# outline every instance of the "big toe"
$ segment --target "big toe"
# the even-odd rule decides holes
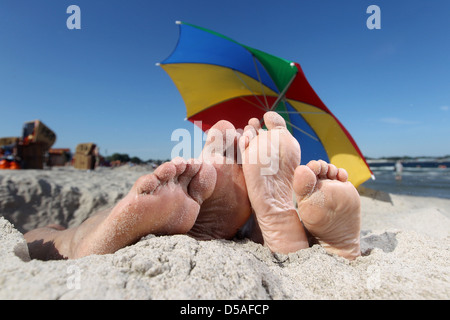
[[[159,179],[162,181],[167,181],[172,179],[177,175],[177,171],[179,171],[179,169],[177,169],[177,163],[173,162],[167,162],[162,164],[154,171],[154,175]]]
[[[286,128],[286,123],[283,117],[278,114],[277,112],[270,111],[264,114],[264,122],[268,130],[270,130],[276,128]]]
[[[204,148],[201,155],[203,159],[211,159],[217,156],[222,156],[226,155],[229,148],[234,148],[236,142],[237,136],[237,132],[233,124],[225,120],[221,120],[208,130],[207,138],[205,144]]]
[[[258,118],[252,118],[248,121],[248,125],[252,127],[255,131],[258,131],[262,129],[260,121]],[[244,130],[245,132],[245,129]]]
[[[303,200],[309,196],[314,190],[316,186],[317,181],[317,177],[315,173],[309,167],[304,165],[301,165],[296,168],[294,173],[293,188],[295,193],[297,197],[297,201],[299,202]]]
[[[136,190],[137,194],[151,194],[156,190],[159,185],[164,184],[171,180],[172,180],[184,170],[185,164],[181,163],[166,162],[162,164],[155,170],[153,174],[149,174],[142,176],[138,179],[136,181],[133,188]]]
[[[217,177],[217,173],[215,168],[211,164],[205,163],[194,163],[192,164],[188,164],[190,175],[192,172],[196,172],[192,178],[188,186],[188,194],[200,205],[207,199],[211,196],[215,188]]]

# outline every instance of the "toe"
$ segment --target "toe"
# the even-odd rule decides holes
[[[335,180],[337,178],[338,170],[335,165],[331,164],[328,164],[327,177],[328,179]]]
[[[286,124],[284,118],[279,115],[278,113],[271,111],[270,111],[264,114],[264,122],[268,130],[270,130],[276,128],[286,128]]]
[[[175,167],[175,177],[177,177],[179,176],[185,171],[186,167],[186,163],[187,163],[185,159],[181,157],[177,157],[171,160],[172,163]]]
[[[251,118],[248,123],[248,125],[252,126],[256,131],[258,131],[262,129],[261,126],[260,120],[259,120],[256,118]]]
[[[250,141],[256,137],[257,136],[257,132],[254,126],[249,124],[249,125],[245,126],[243,133],[239,138],[238,143],[239,150],[240,154],[240,163],[243,163],[245,159],[245,151],[249,145]],[[254,119],[257,121],[256,117]]]
[[[311,160],[307,165],[314,173],[317,177],[320,173],[321,171],[321,165],[319,161],[315,160]]]
[[[318,160],[318,162],[320,165],[320,171],[318,175],[319,178],[322,179],[326,179],[327,177],[328,170],[329,168],[328,163],[322,160]]]
[[[342,182],[346,182],[348,179],[348,174],[346,170],[342,168],[339,168],[338,171],[337,175],[337,179]]]
[[[313,170],[308,166],[301,165],[296,168],[294,173],[293,188],[295,193],[297,197],[297,201],[299,202],[303,200],[309,196],[313,192],[317,182],[317,176]]]
[[[145,194],[149,194],[153,193],[160,184],[160,180],[158,178],[155,174],[147,174],[149,175],[142,176],[138,179],[137,180],[134,185],[134,189],[136,190],[136,193],[140,195]]]
[[[233,159],[235,156],[235,152],[237,139],[239,135],[234,126],[229,121],[221,120],[215,124],[212,128],[208,130],[207,138],[201,155],[201,159],[207,161],[223,161],[222,157],[230,155]]]
[[[188,188],[188,192],[191,197],[200,205],[207,199],[211,196],[214,190],[216,183],[217,177],[217,173],[215,168],[211,165],[207,163],[202,163],[200,168],[190,182]]]
[[[201,162],[196,160],[197,159],[191,159],[186,162],[186,167],[184,171],[178,178],[179,183],[184,187],[185,187],[187,191],[187,188],[193,177],[197,174],[200,169],[201,165]]]
[[[166,162],[161,165],[154,171],[154,175],[162,182],[164,182],[168,181],[172,179],[176,176],[177,172],[177,169],[175,164],[171,162]]]
[[[243,136],[249,137],[248,138],[250,141],[258,135],[258,132],[255,127],[251,125],[247,125],[244,129]]]
[[[228,145],[232,144],[235,137],[236,133],[235,127],[230,122],[225,120],[221,120],[215,124],[212,128],[208,130],[207,138],[205,143],[205,147],[210,146],[221,148],[225,150]]]

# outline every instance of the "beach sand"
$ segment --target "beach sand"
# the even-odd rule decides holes
[[[318,245],[287,255],[271,254],[267,248],[246,239],[230,241],[221,240],[199,241],[184,235],[166,236],[147,236],[134,245],[126,247],[113,254],[98,256],[94,255],[75,260],[47,261],[30,260],[23,232],[51,223],[58,223],[68,227],[77,225],[97,210],[113,205],[126,194],[138,177],[151,171],[144,167],[123,167],[114,169],[104,168],[90,172],[67,168],[55,168],[51,170],[0,170],[0,299],[450,299],[450,200],[396,195],[360,188],[362,207],[362,256],[354,261],[349,261],[337,256],[328,254]]]

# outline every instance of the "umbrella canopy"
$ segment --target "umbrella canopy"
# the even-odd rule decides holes
[[[184,99],[187,111],[187,119],[192,122],[202,121],[202,129],[207,130],[220,120],[228,120],[237,128],[244,128],[250,118],[255,117],[261,120],[265,112],[272,110],[278,112],[286,121],[289,130],[300,143],[302,152],[301,163],[305,164],[312,160],[321,159],[346,169],[349,174],[349,179],[356,187],[370,178],[372,174],[356,143],[349,133],[317,95],[308,82],[299,64],[269,54],[241,44],[225,36],[210,30],[182,22],[177,22],[180,27],[180,36],[176,48],[168,58],[159,64],[170,76]]]

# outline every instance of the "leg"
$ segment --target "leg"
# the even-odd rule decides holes
[[[86,220],[77,227],[65,230],[57,230],[53,228],[43,228],[31,231],[24,236],[29,246],[31,255],[42,259],[67,258],[78,258],[92,254],[105,254],[114,252],[137,241],[142,237],[148,234],[168,234],[187,233],[192,227],[200,210],[200,206],[212,193],[216,180],[216,172],[212,166],[194,161],[185,162],[180,159],[174,159],[173,161],[163,164],[152,174],[144,176],[138,179],[128,194],[111,210],[102,211]]]
[[[59,225],[48,225],[48,226],[32,230],[26,233],[24,237],[27,242],[28,247],[31,259],[48,260],[55,260],[64,259],[64,258],[56,247],[54,242],[57,236],[69,233],[65,229],[65,228]]]
[[[354,259],[360,255],[360,201],[359,194],[351,183],[347,181],[348,175],[344,169],[338,169],[333,165],[320,160],[318,161],[312,161],[305,166],[298,166],[295,171],[294,180],[294,190],[297,196],[299,214],[305,227],[317,241],[321,245],[330,253],[335,253],[349,259]]]
[[[243,154],[243,167],[248,193],[264,242],[273,252],[286,253],[293,252],[308,247],[308,241],[303,227],[299,218],[293,202],[293,184],[294,171],[300,162],[300,145],[287,129],[284,119],[275,112],[269,112],[263,117],[268,130],[260,130],[258,119],[251,119],[240,142],[240,147]]]

